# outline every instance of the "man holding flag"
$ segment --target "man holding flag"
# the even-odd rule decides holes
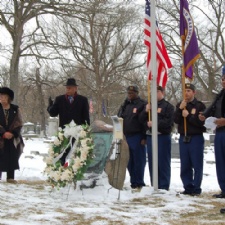
[[[181,169],[180,173],[181,179],[183,183],[184,190],[183,194],[192,195],[197,195],[201,194],[201,185],[203,173],[203,161],[204,141],[203,132],[205,132],[204,124],[198,117],[199,113],[205,110],[205,105],[200,101],[195,98],[196,90],[195,85],[188,83],[185,84],[185,77],[192,81],[193,77],[193,66],[196,60],[200,57],[198,45],[197,40],[194,29],[194,24],[191,16],[189,11],[188,4],[187,0],[180,0],[180,34],[182,42],[182,49],[183,61],[182,76],[183,96],[183,100],[177,104],[174,118],[175,116],[174,122],[178,124],[178,131],[180,134],[179,143],[180,153]]]

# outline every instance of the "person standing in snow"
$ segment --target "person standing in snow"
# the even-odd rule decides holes
[[[84,96],[78,94],[77,92],[78,86],[75,79],[73,78],[69,78],[64,86],[66,86],[66,92],[64,95],[60,95],[55,98],[54,103],[50,96],[49,101],[49,105],[47,109],[48,112],[51,117],[54,117],[59,116],[59,127],[64,128],[66,124],[69,124],[72,120],[78,125],[86,124],[90,125],[89,108],[88,99]],[[66,157],[70,149],[68,148],[65,153],[60,160],[61,160],[61,164],[64,165]]]
[[[192,195],[192,196],[201,194],[202,191],[201,186],[203,175],[203,168],[204,146],[204,139],[203,134],[206,130],[204,126],[204,122],[199,119],[199,113],[204,111],[206,107],[203,103],[195,98],[196,90],[195,86],[189,83],[185,83],[185,98],[181,102],[177,104],[176,109],[174,115],[174,121],[178,126],[178,131],[180,134],[179,142],[180,158],[181,167],[180,172],[180,176],[185,190],[181,194]]]
[[[6,87],[2,87],[0,90],[0,169],[1,173],[6,171],[7,182],[12,183],[18,183],[14,178],[15,174],[14,174],[16,169],[19,169],[19,158],[23,150],[24,145],[23,140],[21,134],[21,130],[23,125],[22,123],[21,114],[18,106],[11,103],[14,98],[14,92],[10,88]]]
[[[164,95],[165,91],[161,86],[157,86],[157,99],[158,105],[157,109],[158,119],[158,188],[160,189],[169,190],[171,174],[171,135],[173,124],[174,106],[164,99]],[[147,142],[148,161],[151,184],[153,187],[153,169],[152,146],[152,121],[148,119],[148,113],[150,109],[150,105],[148,103],[145,108],[141,113],[140,118],[143,123],[146,126]]]
[[[221,79],[222,89],[213,102],[203,113],[199,115],[199,117],[203,122],[208,117],[212,116],[217,118],[214,123],[217,125],[216,130],[214,143],[216,167],[217,179],[222,193],[214,194],[213,197],[218,198],[225,198],[225,64],[222,69],[222,77]]]
[[[140,112],[145,108],[146,102],[139,97],[139,90],[137,85],[131,85],[127,87],[127,97],[124,102],[120,107],[117,116],[123,118],[123,132],[126,138],[127,143],[129,148],[129,156],[130,154],[128,165],[128,169],[130,176],[130,181],[132,189],[140,190],[145,185],[144,180],[144,173],[146,162],[146,145],[145,147],[146,138],[144,126],[139,120]]]

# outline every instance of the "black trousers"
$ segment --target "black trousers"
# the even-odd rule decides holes
[[[10,170],[12,171],[7,171],[7,179],[14,179],[14,170]]]

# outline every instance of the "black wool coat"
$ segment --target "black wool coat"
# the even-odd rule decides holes
[[[18,106],[11,104],[10,106],[8,120],[8,124],[6,124],[5,116],[3,108],[1,104],[0,105],[0,138],[2,139],[4,146],[0,150],[0,171],[5,171],[5,172],[14,170],[19,169],[19,158],[21,154],[20,150],[16,147],[15,148],[14,139],[18,138],[22,135],[20,135],[22,127],[22,122],[22,121],[15,121],[15,118],[19,112],[18,111]],[[14,136],[13,138],[9,140],[7,139],[3,139],[3,136],[6,131],[12,132]],[[11,129],[13,123],[17,122],[16,123],[20,122],[21,125],[15,127]]]
[[[86,123],[90,125],[89,108],[88,99],[84,96],[80,95],[76,95],[72,104],[69,102],[66,95],[61,95],[56,97],[54,102],[53,105],[49,106],[46,111],[48,111],[50,116],[53,117],[59,116],[59,126],[63,128],[67,124],[68,124],[73,120],[78,125],[86,124]]]

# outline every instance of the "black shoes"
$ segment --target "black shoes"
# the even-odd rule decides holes
[[[218,198],[225,198],[225,193],[221,192],[220,194],[215,194],[211,197]]]
[[[220,213],[223,213],[221,214],[225,213],[225,208],[221,208],[220,211]]]
[[[192,196],[199,196],[201,194],[199,193],[191,192],[187,192],[186,190],[180,193],[181,194]]]

